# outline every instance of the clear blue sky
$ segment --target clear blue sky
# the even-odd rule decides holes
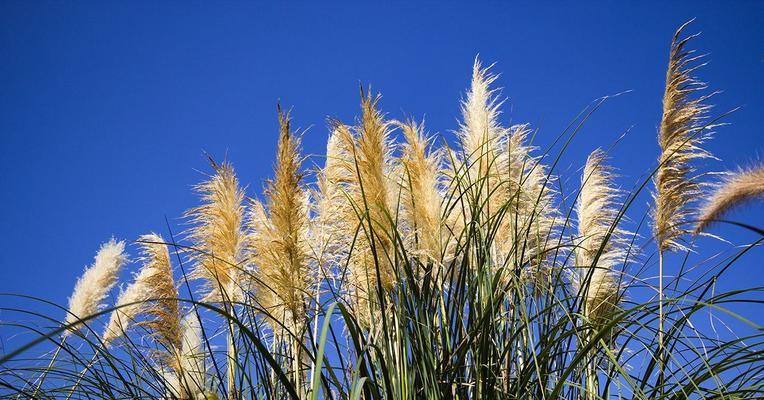
[[[570,184],[575,183],[586,154],[598,145],[608,145],[631,126],[631,131],[613,151],[612,162],[620,168],[622,185],[628,189],[656,164],[657,146],[655,142],[669,43],[676,26],[693,17],[698,18],[689,30],[704,32],[692,45],[709,54],[710,63],[699,75],[722,93],[714,99],[719,112],[742,106],[708,147],[724,161],[708,165],[718,170],[759,159],[764,148],[764,2],[718,2],[624,3],[615,7],[567,2],[543,5],[484,3],[403,5],[341,4],[288,6],[249,2],[37,2],[5,0],[0,6],[0,292],[30,293],[63,304],[84,266],[90,263],[98,245],[112,236],[129,240],[152,230],[166,234],[165,216],[178,232],[181,213],[197,202],[190,189],[208,169],[202,151],[233,161],[251,196],[257,194],[270,173],[276,141],[276,101],[293,109],[296,125],[308,129],[303,143],[307,153],[322,153],[327,135],[326,116],[334,116],[350,122],[358,109],[358,86],[360,81],[383,93],[382,107],[392,117],[425,117],[429,131],[447,134],[456,127],[460,97],[468,85],[472,62],[476,54],[502,74],[499,82],[509,100],[502,118],[506,122],[528,122],[539,129],[539,144],[548,144],[581,109],[600,96],[633,90],[605,104],[574,141],[557,172]],[[760,249],[738,264],[728,285],[764,285],[760,260],[764,255]],[[733,216],[764,227],[764,207],[753,207]],[[752,235],[721,227],[735,245],[750,242]],[[630,215],[637,220],[650,196],[644,195]],[[13,300],[2,298],[0,306],[13,306]],[[703,245],[716,250],[719,246],[704,240]]]

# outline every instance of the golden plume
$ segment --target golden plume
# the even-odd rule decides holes
[[[67,336],[83,327],[79,321],[101,311],[104,307],[103,301],[118,280],[118,273],[128,258],[124,253],[124,242],[112,239],[102,245],[96,255],[93,265],[85,269],[83,275],[79,278],[69,299],[68,306],[68,313],[65,320],[66,325],[71,325],[70,330],[64,331],[63,335]]]
[[[653,232],[660,252],[687,249],[682,242],[682,237],[691,230],[686,225],[695,215],[694,202],[701,196],[703,187],[693,162],[700,159],[713,157],[699,146],[710,137],[710,126],[704,124],[707,112],[712,107],[703,103],[711,96],[701,96],[694,99],[690,96],[707,86],[690,75],[705,64],[695,64],[703,57],[694,55],[694,51],[685,49],[687,44],[695,35],[680,39],[683,30],[690,22],[681,26],[676,32],[672,42],[663,103],[663,112],[658,137],[661,153],[655,177],[655,191],[653,195],[655,202],[653,213]]]
[[[695,233],[700,233],[716,220],[720,218],[729,211],[734,208],[749,201],[757,199],[764,199],[764,164],[757,167],[739,171],[728,175],[722,183],[715,190],[701,209],[699,220],[695,228]]]
[[[436,152],[428,152],[428,140],[423,133],[423,125],[412,121],[398,124],[403,132],[406,142],[402,149],[401,164],[403,168],[402,177],[403,196],[401,212],[404,221],[408,224],[412,234],[410,239],[414,244],[415,254],[421,255],[439,264],[444,249],[446,233],[442,220],[440,185],[440,155]],[[437,271],[433,271],[433,275],[437,276]]]
[[[274,167],[275,179],[268,182],[265,192],[267,200],[267,210],[259,201],[253,201],[249,219],[249,224],[252,234],[253,261],[257,267],[255,285],[257,301],[264,309],[275,333],[283,331],[282,324],[296,337],[302,334],[306,317],[305,308],[312,279],[309,263],[308,230],[308,212],[305,201],[306,193],[301,185],[302,175],[300,169],[302,160],[299,153],[300,141],[290,127],[290,117],[279,110],[279,120],[280,130],[276,163]]]
[[[243,249],[245,245],[245,236],[243,231],[244,205],[243,207],[244,191],[240,186],[232,165],[226,161],[220,164],[210,160],[215,173],[210,179],[196,186],[196,190],[200,195],[203,204],[186,212],[186,216],[194,226],[188,233],[188,238],[195,244],[190,256],[197,263],[191,274],[191,278],[204,280],[206,291],[201,301],[233,301],[239,297],[241,289],[238,281],[238,277],[243,267]]]
[[[332,239],[325,247],[336,257],[349,257],[346,288],[363,324],[370,321],[369,316],[378,309],[371,305],[375,302],[378,284],[385,291],[392,287],[395,279],[391,259],[393,250],[391,232],[394,227],[390,222],[396,218],[393,197],[396,182],[391,161],[391,147],[389,139],[390,124],[377,109],[379,96],[373,97],[362,92],[362,115],[358,126],[353,128],[332,120],[332,134],[328,142],[326,166],[321,174],[322,178],[318,219],[326,238]]]
[[[588,156],[583,172],[580,195],[576,209],[578,220],[578,238],[575,250],[576,263],[581,269],[578,280],[579,288],[585,296],[584,311],[588,319],[596,324],[601,323],[617,306],[620,299],[619,277],[615,267],[625,262],[626,254],[624,243],[626,232],[618,226],[619,206],[617,202],[620,190],[616,188],[613,182],[612,168],[604,164],[607,155],[600,149],[596,149]]]
[[[161,362],[168,363],[172,361],[172,353],[181,346],[181,332],[180,309],[167,246],[160,235],[152,233],[140,237],[143,266],[134,280],[120,295],[103,336],[104,343],[108,345],[124,334],[130,324],[145,327],[158,342],[167,350],[158,354]],[[138,321],[141,316],[148,318]]]

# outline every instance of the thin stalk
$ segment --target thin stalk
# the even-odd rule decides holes
[[[663,382],[664,376],[664,368],[665,368],[663,355],[664,335],[663,323],[664,319],[663,302],[663,253],[661,250],[659,253],[659,315],[658,338],[658,350],[659,372],[659,383],[662,395],[664,388]]]
[[[227,355],[228,359],[227,366],[227,379],[228,399],[233,400],[237,398],[235,391],[236,360],[234,341],[234,330],[235,328],[231,320],[228,320],[229,329],[227,337]]]
[[[66,398],[66,400],[69,400],[73,395],[87,372],[92,366],[95,362],[97,358],[97,354],[96,352],[93,356],[93,357],[89,363],[85,367],[79,375],[77,380],[72,388]]]
[[[52,369],[53,365],[66,341],[66,336],[62,338],[61,342],[58,346],[52,357],[50,362],[39,378],[35,390],[33,394],[33,399],[37,396],[40,389],[46,377],[48,372]]]

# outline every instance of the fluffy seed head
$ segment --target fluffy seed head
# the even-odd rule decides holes
[[[710,196],[701,210],[698,224],[696,225],[695,232],[700,233],[716,220],[735,207],[756,199],[764,200],[764,164],[757,167],[739,171],[735,173],[727,175],[725,179]]]
[[[300,139],[291,131],[289,115],[279,112],[280,132],[274,181],[268,182],[265,192],[267,200],[267,210],[259,201],[253,201],[250,213],[249,222],[254,263],[257,267],[255,287],[258,302],[265,311],[275,332],[282,331],[282,324],[294,335],[299,335],[304,326],[306,297],[313,279],[309,268],[308,223],[307,194],[301,185],[301,157],[299,153]]]
[[[653,234],[661,252],[686,249],[682,237],[689,232],[688,222],[694,219],[695,211],[695,200],[702,195],[704,186],[693,163],[698,160],[712,156],[699,146],[710,136],[710,126],[704,125],[709,107],[703,102],[710,96],[692,97],[696,92],[706,88],[705,84],[694,78],[691,74],[704,64],[696,64],[702,56],[694,56],[694,51],[685,49],[692,36],[683,39],[679,39],[686,24],[678,29],[672,42],[663,103],[663,111],[658,138],[661,150],[658,169],[654,178],[655,188],[653,195],[655,202],[653,213]]]
[[[176,397],[186,399],[206,399],[205,393],[208,389],[206,366],[206,355],[202,338],[201,326],[195,313],[189,313],[182,319],[181,328],[182,333],[181,340],[181,347],[177,349],[174,361],[166,371],[165,378],[169,385],[170,394]]]
[[[428,139],[423,136],[423,126],[412,121],[404,123],[398,123],[404,134],[406,142],[402,149],[401,164],[404,170],[401,174],[403,191],[402,210],[402,219],[408,224],[412,234],[409,240],[414,243],[413,247],[417,253],[437,263],[443,250],[446,234],[441,218],[442,213],[439,174],[440,155],[436,152],[428,152]]]
[[[103,301],[117,281],[119,271],[125,263],[127,258],[124,252],[125,242],[112,239],[108,242],[103,244],[97,253],[93,265],[87,268],[76,284],[74,289],[69,299],[68,313],[64,322],[68,325],[73,325],[71,330],[63,332],[65,336],[81,328],[80,320],[101,311],[104,307]]]
[[[361,320],[369,320],[368,316],[376,310],[373,304],[378,283],[386,290],[390,289],[395,281],[391,261],[393,248],[390,233],[393,227],[390,221],[395,219],[395,197],[397,180],[391,160],[390,125],[376,107],[380,96],[362,95],[361,108],[362,112],[358,127],[352,127],[333,121],[331,137],[329,141],[326,166],[322,172],[323,179],[319,220],[323,221],[325,232],[332,237],[332,242],[326,246],[340,257],[349,257],[347,279],[348,293]]]
[[[132,284],[127,287],[120,295],[117,302],[117,308],[112,314],[109,323],[103,336],[104,343],[109,344],[122,335],[132,323],[145,327],[166,351],[158,354],[163,362],[168,362],[174,349],[179,348],[181,344],[180,311],[178,301],[178,293],[175,285],[167,246],[161,236],[153,233],[140,237],[143,266]],[[147,317],[139,322],[139,316]]]
[[[186,216],[194,226],[188,233],[188,237],[194,244],[190,255],[196,264],[191,274],[192,278],[204,280],[206,289],[202,301],[231,301],[237,298],[241,289],[238,280],[242,267],[245,236],[243,231],[244,205],[243,207],[244,191],[240,186],[232,165],[227,162],[220,164],[211,161],[215,174],[208,180],[195,187],[200,196],[203,204],[186,212]]]
[[[626,254],[624,247],[625,231],[618,226],[619,206],[617,202],[620,192],[613,183],[612,169],[604,164],[606,157],[602,150],[598,149],[591,153],[587,160],[583,173],[580,197],[577,204],[578,230],[578,238],[575,252],[577,265],[582,267],[578,284],[585,296],[585,314],[594,324],[603,322],[618,304],[620,297],[619,279],[616,267],[625,262]]]

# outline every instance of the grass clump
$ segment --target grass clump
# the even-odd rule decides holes
[[[503,102],[494,86],[496,76],[476,59],[453,148],[427,135],[423,122],[390,120],[380,109],[380,96],[362,90],[360,117],[352,124],[331,120],[325,162],[315,171],[306,171],[300,150],[301,134],[292,128],[290,115],[279,108],[278,148],[273,180],[267,182],[263,201],[248,197],[230,162],[212,162],[212,176],[196,187],[202,203],[185,214],[191,226],[179,241],[168,227],[169,240],[153,233],[139,238],[141,268],[110,309],[103,305],[128,252],[123,242],[109,241],[77,284],[65,319],[40,317],[58,326],[50,331],[22,324],[37,337],[1,358],[3,398],[143,398],[442,399],[759,398],[764,395],[763,328],[733,312],[737,304],[762,302],[761,287],[722,292],[714,288],[736,260],[759,245],[762,239],[691,266],[692,236],[739,202],[761,196],[761,169],[734,175],[713,195],[696,161],[712,156],[699,145],[709,138],[708,97],[695,93],[704,86],[691,76],[698,68],[681,26],[672,42],[658,142],[662,151],[652,174],[629,193],[618,188],[606,150],[594,149],[585,162],[577,191],[568,194],[556,173],[561,154],[600,102],[584,113],[554,142],[563,144],[559,155],[534,148],[529,125],[503,126],[499,119]],[[654,181],[653,230],[646,245],[638,244],[642,218],[626,219],[634,200]],[[721,332],[702,318],[711,313],[714,319],[746,327],[748,333]],[[23,358],[42,342],[52,342],[56,349],[42,358]],[[670,274],[664,275],[664,258],[671,252],[686,256],[670,265]],[[658,254],[658,282],[645,272],[653,265],[650,251]],[[694,205],[702,196],[711,199],[698,220]],[[762,230],[739,224],[763,236]]]

